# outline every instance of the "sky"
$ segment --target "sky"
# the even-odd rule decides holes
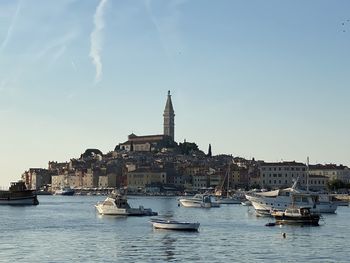
[[[133,132],[138,135],[163,134],[163,114],[168,90],[171,91],[175,114],[175,140],[194,142],[206,153],[210,142],[213,154],[226,154],[269,161],[305,161],[309,155],[311,163],[332,163],[350,165],[350,73],[350,1],[344,0],[263,0],[175,0],[171,1],[155,0],[62,0],[58,1],[36,0],[0,0],[0,186],[7,188],[10,182],[20,179],[22,173],[30,168],[47,168],[49,160],[63,162],[78,157],[88,148],[97,148],[106,153],[114,149],[116,145],[127,140],[127,135]]]

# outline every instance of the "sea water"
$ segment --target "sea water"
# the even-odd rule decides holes
[[[97,214],[94,205],[99,201],[103,201],[105,197],[101,196],[39,196],[40,205],[18,207],[0,206],[0,262],[350,262],[350,207],[339,207],[336,214],[324,215],[318,227],[285,226],[265,227],[266,223],[273,222],[273,218],[257,217],[253,208],[239,205],[223,205],[219,208],[204,209],[179,207],[176,197],[128,197],[130,205],[136,207],[140,205],[158,212],[160,217],[166,217],[186,221],[200,222],[199,232],[181,232],[153,229],[148,217],[128,217],[102,216]]]

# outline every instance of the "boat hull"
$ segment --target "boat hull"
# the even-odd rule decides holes
[[[103,204],[101,204],[95,205],[95,206],[99,214],[104,215],[115,215],[128,216],[129,214],[126,209],[123,209],[115,207],[108,207],[101,205]]]
[[[275,220],[276,220],[276,224],[280,224],[281,225],[286,224],[290,224],[307,225],[313,225],[318,226],[320,217],[318,216],[302,217],[298,217],[280,216],[274,216]]]
[[[9,198],[5,199],[1,198],[0,201],[0,205],[19,205],[17,206],[26,205],[38,205],[39,203],[39,202],[36,195],[32,196],[26,197],[13,198]]]
[[[200,223],[183,222],[173,221],[168,221],[164,220],[166,221],[151,221],[152,225],[153,224],[154,229],[176,230],[179,231],[198,231],[198,230]]]
[[[241,204],[241,200],[236,199],[232,198],[223,198],[221,199],[217,199],[217,201],[216,202],[220,204]]]
[[[211,207],[211,203],[204,203],[200,201],[184,199],[179,199],[180,204],[185,207],[200,208],[209,208]]]
[[[291,205],[291,200],[289,199],[281,198],[259,197],[246,195],[246,197],[250,202],[251,200],[252,205],[256,211],[262,211],[267,212],[276,209],[284,209]],[[337,208],[337,204],[330,202],[321,202],[316,204],[308,203],[295,203],[295,205],[300,206],[308,206],[313,207],[313,210],[317,211],[320,213],[335,213],[335,212]]]

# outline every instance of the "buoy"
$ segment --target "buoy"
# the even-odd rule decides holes
[[[282,233],[283,238],[286,238],[286,233]]]

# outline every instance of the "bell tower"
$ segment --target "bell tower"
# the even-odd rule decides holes
[[[168,94],[165,108],[163,116],[164,118],[164,125],[163,123],[164,130],[163,134],[169,136],[174,140],[174,130],[175,126],[174,119],[175,116],[171,98],[170,91],[168,91]]]

